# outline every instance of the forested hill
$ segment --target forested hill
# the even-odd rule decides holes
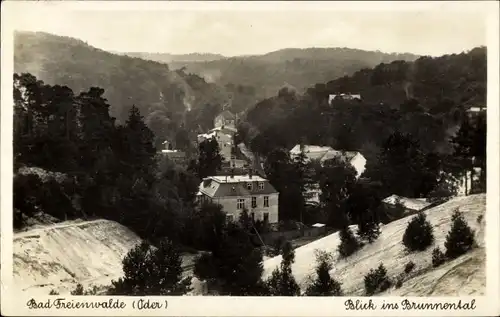
[[[388,54],[380,52],[343,48],[310,48],[304,49],[288,48],[262,55],[242,56],[199,62],[173,61],[170,64],[172,68],[186,67],[188,71],[201,75],[208,80],[224,85],[231,84],[241,85],[254,90],[258,98],[272,97],[284,84],[295,86],[297,90],[301,91],[315,83],[328,81],[344,75],[350,75],[361,68],[372,67],[383,62],[390,62],[396,60],[415,60],[418,56],[410,54]]]
[[[359,150],[371,157],[395,130],[409,133],[420,142],[420,146],[427,152],[447,152],[451,150],[448,139],[456,130],[465,110],[471,106],[485,106],[486,98],[486,47],[479,47],[467,52],[434,58],[422,57],[413,62],[395,61],[391,63],[382,63],[371,69],[363,69],[350,76],[346,76],[309,88],[305,94],[298,94],[284,88],[274,97],[261,101],[247,113],[246,122],[241,125],[240,129],[244,138],[251,142],[253,150],[259,150],[264,156],[274,147],[290,148],[300,142],[322,145],[330,145],[336,148],[346,150]],[[361,94],[363,102],[334,101],[333,105],[327,105],[328,94],[346,93]]]
[[[19,73],[30,73],[49,85],[66,85],[77,93],[87,90],[91,87],[99,87],[105,90],[104,96],[111,106],[110,112],[121,124],[125,121],[132,105],[136,105],[148,124],[157,136],[170,137],[183,121],[187,110],[191,110],[190,117],[203,116],[198,112],[207,104],[220,105],[228,99],[224,89],[204,81],[201,77],[181,71],[172,71],[166,64],[113,54],[93,47],[78,39],[37,32],[15,32],[14,72]],[[192,125],[197,127],[198,123]]]

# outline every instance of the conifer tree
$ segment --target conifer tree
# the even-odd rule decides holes
[[[117,281],[113,281],[113,286],[109,293],[115,295],[139,295],[143,296],[178,295],[186,294],[190,289],[191,277],[183,277],[182,261],[179,249],[169,240],[162,240],[156,248],[147,242],[143,242],[130,251],[123,260],[123,269],[125,276]]]
[[[464,254],[474,247],[475,241],[474,232],[467,223],[459,209],[457,208],[452,215],[452,223],[451,228],[447,235],[445,243],[446,253],[445,251],[445,256],[452,259]]]
[[[297,283],[292,273],[291,265],[293,264],[295,255],[294,256],[294,251],[290,243],[288,242],[283,245],[282,260],[280,268],[276,268],[273,272],[271,277],[267,280],[267,286],[269,290],[270,295],[275,296],[300,296],[300,288]]]
[[[316,256],[317,267],[316,268],[316,277],[312,284],[309,285],[306,291],[306,296],[342,296],[342,292],[341,285],[339,282],[332,278],[329,272],[332,268],[332,260],[330,255],[326,253],[319,252]]]
[[[340,243],[337,250],[342,258],[343,258],[347,257],[355,252],[361,247],[361,243],[359,242],[354,234],[351,229],[347,226],[346,225],[339,233],[341,242]]]
[[[433,229],[431,224],[427,219],[425,213],[421,212],[416,216],[411,219],[404,233],[402,242],[409,251],[422,251],[428,248],[434,241]]]

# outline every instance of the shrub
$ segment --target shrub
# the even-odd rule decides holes
[[[362,219],[358,225],[358,234],[361,238],[369,243],[373,243],[379,236],[380,234],[380,229],[378,219],[375,217],[366,215],[364,219]]]
[[[426,218],[425,214],[421,212],[416,216],[409,222],[407,227],[403,236],[403,243],[406,248],[410,251],[422,251],[428,248],[434,241],[433,229],[431,225]]]
[[[477,223],[481,223],[482,219],[483,219],[483,215],[479,215],[477,218]]]
[[[474,232],[468,225],[458,207],[454,212],[452,216],[452,223],[451,228],[447,235],[445,243],[446,252],[445,256],[452,259],[464,254],[474,247],[475,243]]]
[[[77,295],[76,296],[80,295],[84,295],[84,290],[82,284],[77,284],[76,288],[70,292],[72,296],[73,295]]]
[[[437,247],[433,250],[432,255],[432,263],[433,267],[437,267],[444,263],[446,259],[445,255],[444,254],[439,247]]]
[[[349,256],[361,248],[361,244],[357,239],[353,232],[352,231],[349,227],[345,227],[339,232],[341,242],[340,243],[337,250],[342,258],[348,257]]]
[[[49,293],[49,295],[59,295],[59,292],[55,291],[57,290],[52,289]]]
[[[395,287],[398,288],[402,287],[403,283],[404,277],[403,275],[399,275],[396,282]]]
[[[295,254],[291,244],[288,242],[283,245],[282,260],[280,268],[276,268],[273,272],[271,276],[266,283],[267,287],[269,291],[270,295],[277,296],[296,296],[300,295],[300,288],[297,283],[292,273],[291,265],[294,261]]]
[[[306,291],[306,296],[342,296],[341,284],[337,281],[331,277],[329,272],[332,268],[331,257],[328,253],[322,252],[318,252],[316,256],[317,267],[316,268],[316,277],[314,281],[308,287]]]
[[[414,267],[415,267],[415,263],[411,261],[409,262],[405,265],[404,271],[407,275],[408,274],[412,271],[413,271]]]
[[[191,278],[182,278],[183,271],[181,265],[182,262],[179,250],[170,240],[162,240],[156,249],[148,243],[144,242],[137,246],[128,253],[123,261],[123,269],[125,276],[117,281],[112,282],[113,285],[110,294],[115,295],[180,295],[187,293],[189,289]]]
[[[387,270],[381,263],[377,269],[371,269],[370,272],[365,275],[364,280],[365,286],[365,290],[367,295],[371,295],[387,290],[391,286],[391,282],[387,276]]]

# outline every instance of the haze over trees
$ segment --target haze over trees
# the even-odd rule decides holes
[[[208,129],[230,90],[240,91],[241,106],[257,95],[257,89],[240,89],[245,82],[226,83],[225,89],[185,70],[171,71],[167,65],[111,54],[91,47],[74,39],[27,33],[23,41],[17,42],[19,53],[16,58],[16,67],[34,69],[47,83],[28,73],[15,73],[14,81],[14,224],[17,229],[26,225],[26,219],[42,211],[60,220],[102,218],[116,221],[130,228],[148,242],[130,254],[123,266],[131,268],[116,288],[128,294],[183,293],[187,291],[179,274],[179,252],[184,247],[207,251],[196,260],[194,275],[208,282],[212,290],[224,295],[297,295],[298,291],[291,274],[292,250],[285,250],[282,265],[271,281],[262,281],[262,252],[255,240],[250,226],[242,222],[228,224],[220,205],[198,204],[195,199],[201,178],[214,174],[221,166],[216,141],[202,142],[187,169],[156,155],[159,141],[172,137],[181,148],[188,149],[196,129]],[[356,72],[351,76],[338,78],[324,84],[317,84],[303,93],[288,87],[274,90],[276,96],[253,103],[240,125],[237,136],[263,159],[265,175],[279,192],[279,219],[293,224],[322,222],[340,231],[341,243],[337,248],[342,257],[348,257],[368,243],[375,242],[380,232],[380,200],[391,194],[427,198],[445,188],[452,176],[457,178],[477,166],[481,167],[480,181],[472,185],[476,191],[484,191],[486,178],[486,119],[480,116],[472,123],[464,112],[469,104],[485,103],[486,71],[486,48],[477,48],[466,53],[435,58],[422,57],[414,62],[397,61]],[[354,169],[343,161],[307,162],[302,155],[292,160],[288,150],[297,144],[327,145],[343,151],[360,151],[368,160],[365,173],[358,178]],[[457,214],[446,249],[450,258],[472,248],[471,232]],[[318,295],[341,295],[341,288],[329,274],[331,264],[318,259],[317,280],[307,293]],[[139,281],[144,272],[133,267],[143,261],[158,276],[173,272],[161,285],[144,285]],[[367,277],[367,294],[382,290],[388,286],[383,266]],[[328,95],[347,91],[362,94],[363,102],[336,100],[328,106]],[[320,190],[320,204],[313,208],[306,206],[306,191],[314,183]],[[407,238],[416,250],[432,244],[429,237],[411,233]],[[20,171],[34,167],[46,170],[47,178]],[[258,63],[278,63],[270,53]],[[256,67],[245,75],[260,78]],[[457,248],[460,241],[466,241],[467,250]],[[103,63],[95,65],[92,56],[99,56]],[[76,53],[78,64],[66,59]],[[343,59],[349,68],[357,63]],[[355,235],[348,225],[358,225]],[[274,84],[263,82],[267,90]],[[158,248],[157,253],[150,251],[149,246]],[[41,52],[35,59],[31,51]]]

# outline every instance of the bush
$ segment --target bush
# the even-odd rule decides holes
[[[57,290],[52,289],[49,293],[49,295],[59,295],[59,292],[55,291]]]
[[[311,285],[309,285],[306,291],[306,296],[342,296],[341,284],[337,281],[331,277],[329,272],[332,267],[331,261],[331,257],[328,253],[320,252],[316,256],[317,267],[316,268],[316,278]]]
[[[421,212],[416,216],[409,222],[407,227],[403,236],[403,244],[410,252],[415,251],[422,251],[428,248],[434,241],[433,229],[431,225],[426,218],[425,214]]]
[[[391,282],[387,276],[387,269],[381,264],[376,270],[372,269],[366,274],[364,278],[365,288],[366,294],[370,296],[371,295],[387,290],[391,286]]]
[[[344,258],[349,256],[361,248],[362,244],[360,243],[352,231],[349,227],[344,227],[339,233],[341,242],[337,249],[339,253],[341,258]]]
[[[143,242],[130,251],[123,260],[123,269],[125,276],[117,281],[112,281],[113,286],[110,291],[110,295],[181,295],[187,293],[189,289],[191,278],[182,278],[183,271],[181,265],[182,262],[179,250],[170,240],[162,240],[156,249],[147,242]]]
[[[404,271],[407,275],[408,274],[412,271],[413,271],[414,267],[415,267],[415,263],[411,261],[409,262],[405,265]]]
[[[380,229],[378,219],[375,217],[366,215],[358,224],[358,234],[361,238],[369,243],[372,243],[379,237],[380,233]]]
[[[84,294],[84,290],[82,284],[77,284],[76,288],[70,292],[72,296],[73,295],[82,295]]]
[[[439,247],[437,247],[433,250],[432,255],[432,263],[433,267],[437,267],[444,263],[446,259],[445,255],[444,254]]]
[[[297,283],[292,273],[291,265],[294,261],[295,256],[294,251],[290,243],[288,242],[283,245],[282,260],[280,268],[276,268],[273,272],[271,276],[266,283],[266,285],[269,291],[270,295],[275,296],[300,296],[300,288]]]
[[[452,216],[452,225],[450,230],[447,235],[445,243],[446,253],[445,252],[446,257],[452,259],[464,254],[474,247],[475,243],[474,232],[468,225],[458,207],[454,212]]]

